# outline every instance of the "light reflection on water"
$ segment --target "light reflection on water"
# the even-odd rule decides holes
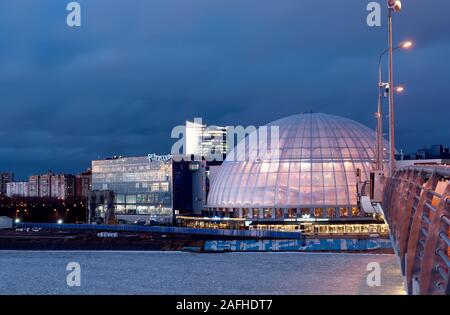
[[[175,252],[127,252],[111,251],[107,252],[89,251],[0,251],[0,294],[200,294],[204,295],[211,294],[405,294],[398,264],[395,255],[348,254],[330,253],[236,253],[202,254]],[[69,288],[66,284],[66,265],[73,261],[81,264],[81,287]],[[381,287],[369,287],[365,281],[369,273],[366,269],[369,262],[378,262],[381,267]]]

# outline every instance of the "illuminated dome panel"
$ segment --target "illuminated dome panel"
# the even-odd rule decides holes
[[[208,208],[251,208],[255,207],[274,208],[328,207],[353,206],[357,204],[356,183],[357,179],[356,170],[361,169],[361,179],[364,181],[369,179],[371,169],[375,159],[375,147],[376,137],[375,132],[361,124],[352,120],[336,116],[319,113],[308,113],[291,116],[277,120],[266,126],[279,126],[280,143],[279,141],[280,153],[279,159],[233,161],[231,157],[225,160],[213,180],[208,198]],[[228,157],[241,156],[249,151],[248,146],[238,145],[229,153]]]

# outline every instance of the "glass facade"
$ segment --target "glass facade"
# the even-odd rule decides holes
[[[92,161],[92,189],[103,191],[109,190],[114,192],[115,197],[114,204],[114,214],[141,214],[157,216],[172,216],[172,160],[164,161],[159,161],[151,160],[146,156],[143,157],[132,157],[102,160]]]
[[[357,122],[345,118],[319,113],[310,113],[291,116],[272,122],[266,126],[279,126],[279,159],[247,159],[243,161],[234,161],[227,158],[220,168],[211,185],[207,209],[217,216],[227,208],[240,209],[240,215],[248,214],[253,217],[273,217],[299,217],[307,215],[314,217],[347,217],[363,215],[351,208],[357,205],[357,169],[361,170],[361,181],[368,181],[375,158],[375,150],[376,136],[375,132]],[[237,145],[227,156],[257,156],[256,152],[247,152],[258,148],[249,149],[249,145]],[[259,148],[264,147],[266,139],[259,139]],[[261,216],[256,209],[264,209]],[[234,152],[240,150],[245,152]]]
[[[227,144],[227,130],[225,127],[213,126],[208,126],[202,123],[201,120],[195,119],[194,122],[186,121],[186,131],[185,154],[206,157],[211,157],[216,156],[221,158],[220,161],[222,161],[223,156],[227,153],[228,149]]]

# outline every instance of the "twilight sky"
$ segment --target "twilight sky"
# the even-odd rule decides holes
[[[376,104],[377,57],[387,44],[386,15],[383,9],[383,27],[369,28],[366,23],[368,0],[318,0],[80,0],[82,11],[82,28],[69,28],[66,24],[66,6],[69,0],[16,0],[0,2],[0,171],[13,171],[19,179],[48,170],[76,173],[90,166],[91,159],[113,155],[141,155],[153,152],[168,153],[173,142],[169,135],[173,127],[195,117],[201,117],[210,124],[225,125],[263,125],[278,118],[306,111],[322,112],[349,117],[374,129]],[[450,145],[450,0],[404,1],[404,11],[395,16],[395,42],[413,38],[417,45],[411,52],[396,52],[396,80],[407,87],[406,93],[398,97],[396,106],[397,148],[409,152],[425,145],[438,144]]]

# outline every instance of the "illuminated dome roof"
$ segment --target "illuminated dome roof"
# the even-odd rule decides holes
[[[243,161],[232,161],[234,156],[248,152],[248,146],[238,144],[230,153],[212,180],[207,209],[234,208],[267,208],[276,209],[280,208],[349,207],[357,204],[356,183],[356,170],[361,169],[361,180],[368,180],[370,171],[375,159],[375,148],[376,136],[375,132],[363,125],[350,119],[319,113],[310,113],[290,116],[273,122],[266,126],[279,126],[279,159],[247,159]]]

